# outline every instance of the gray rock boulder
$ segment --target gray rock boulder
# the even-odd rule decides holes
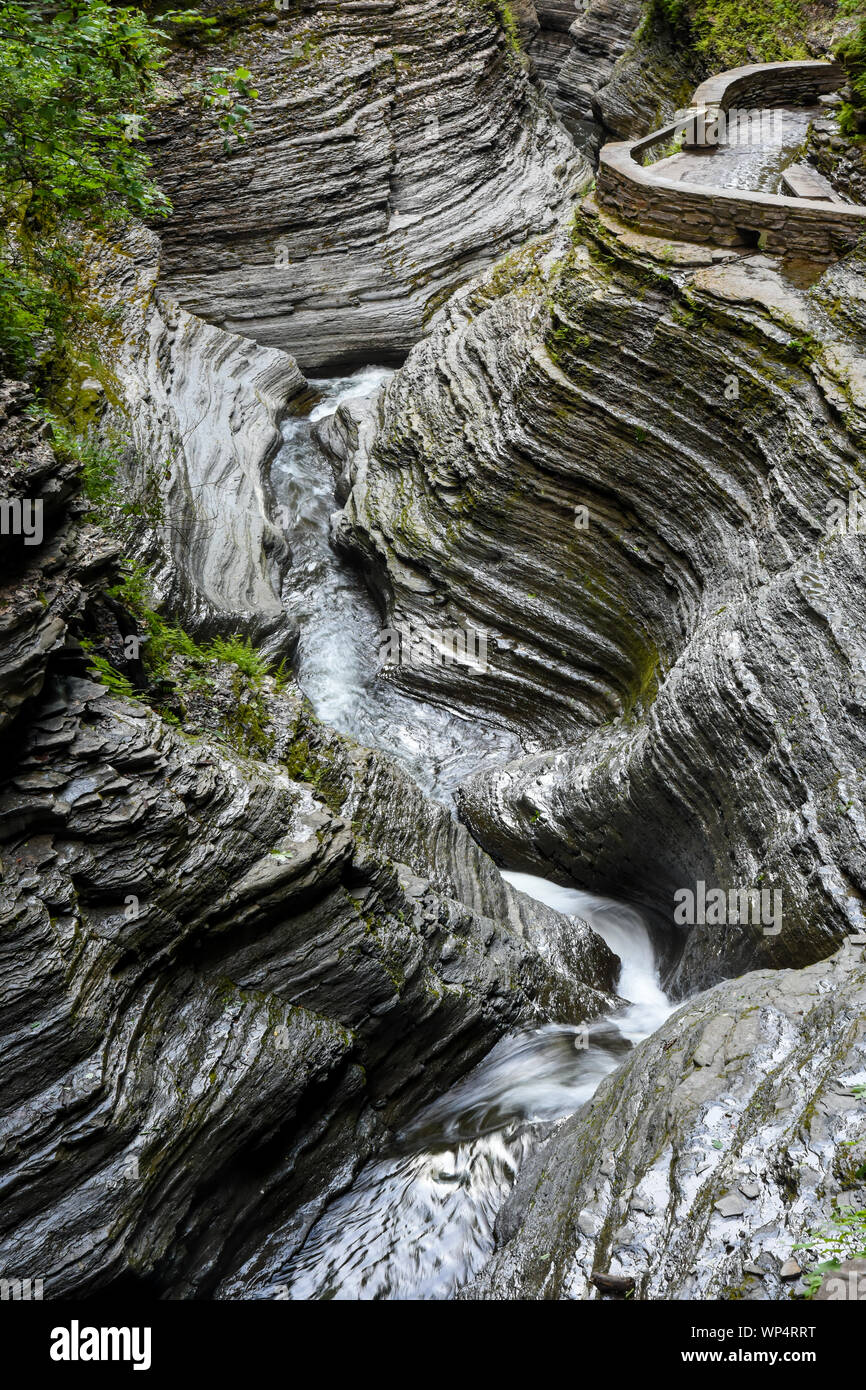
[[[825,1225],[835,1204],[864,1207],[864,1099],[851,1088],[866,1075],[866,977],[862,951],[846,946],[832,959],[800,971],[761,971],[721,984],[686,1004],[634,1051],[579,1113],[563,1123],[526,1163],[497,1221],[497,1252],[481,1276],[460,1296],[477,1299],[593,1299],[609,1292],[594,1273],[635,1280],[633,1297],[641,1299],[776,1299],[789,1297],[801,1270],[817,1258],[792,1257],[793,1248]]]

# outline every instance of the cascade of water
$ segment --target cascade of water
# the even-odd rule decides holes
[[[628,1007],[586,1029],[556,1024],[502,1039],[467,1077],[428,1107],[398,1139],[393,1155],[365,1164],[349,1190],[332,1203],[313,1226],[300,1252],[288,1261],[275,1284],[272,1262],[266,1279],[250,1268],[240,1271],[235,1286],[242,1297],[438,1299],[450,1297],[480,1270],[492,1250],[494,1219],[526,1155],[538,1142],[545,1126],[577,1111],[635,1042],[657,1028],[672,1009],[659,984],[648,927],[634,908],[523,873],[502,874],[517,889],[565,913],[587,919],[622,960],[619,990]],[[302,627],[295,667],[299,682],[321,718],[362,742],[398,756],[427,790],[444,797],[467,774],[490,761],[503,761],[521,751],[514,739],[402,695],[376,677],[380,620],[361,580],[328,546],[333,492],[330,470],[311,433],[313,423],[347,399],[372,395],[389,373],[375,367],[337,381],[315,384],[322,396],[311,417],[287,424],[284,447],[274,466],[274,490],[291,517],[288,537],[294,560],[286,602]]]
[[[290,418],[284,427],[284,445],[273,465],[271,478],[275,499],[289,517],[287,536],[293,561],[284,593],[286,607],[301,629],[294,665],[298,681],[321,720],[368,747],[374,747],[399,758],[429,795],[448,801],[454,788],[472,771],[518,756],[523,750],[516,736],[404,695],[388,682],[377,678],[383,623],[373,600],[357,571],[333,551],[329,541],[331,515],[335,508],[332,472],[312,433],[315,423],[347,401],[372,397],[392,373],[389,369],[370,367],[348,377],[310,382],[321,398],[309,416]]]

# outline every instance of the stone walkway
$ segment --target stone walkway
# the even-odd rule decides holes
[[[600,152],[596,200],[606,211],[644,232],[721,247],[758,247],[773,254],[821,262],[834,259],[866,238],[866,206],[849,203],[813,178],[808,167],[797,162],[812,119],[821,112],[819,97],[835,91],[845,78],[839,64],[817,61],[752,65],[715,76],[696,89],[691,109],[666,126],[638,140],[608,143]],[[685,150],[653,161],[653,154],[684,140]]]
[[[706,150],[683,152],[658,161],[651,167],[663,177],[706,187],[733,188],[776,194],[786,191],[781,187],[783,172],[800,154],[813,119],[823,114],[823,107],[764,108],[754,112],[744,139],[727,140]]]

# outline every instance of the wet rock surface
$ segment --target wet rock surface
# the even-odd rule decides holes
[[[468,703],[553,748],[469,779],[458,796],[462,816],[501,863],[559,875],[600,892],[618,892],[670,921],[676,890],[702,879],[709,885],[784,889],[784,927],[699,926],[689,933],[673,985],[683,993],[757,964],[801,964],[830,953],[862,921],[864,827],[860,786],[863,680],[861,538],[845,519],[860,477],[863,428],[863,264],[853,257],[824,271],[813,267],[808,289],[779,261],[660,242],[606,225],[589,207],[568,242],[538,244],[459,295],[383,394],[375,439],[361,438],[339,536],[359,549],[397,624],[482,629],[489,634],[488,674],[402,665],[394,679],[442,699],[445,681]]]
[[[605,1007],[610,998],[559,975],[500,915],[487,918],[371,847],[346,819],[278,770],[243,762],[205,739],[190,746],[142,707],[115,702],[92,681],[70,678],[47,687],[2,795],[4,938],[17,944],[4,957],[8,1036],[4,1056],[4,1269],[47,1269],[50,1296],[91,1291],[128,1270],[177,1295],[206,1291],[213,1268],[227,1269],[238,1240],[266,1226],[276,1202],[283,1215],[327,1187],[329,1171],[362,1160],[412,1108],[454,1079],[488,1047],[491,1038],[521,1020]],[[533,910],[502,886],[499,904],[523,932]],[[594,937],[586,974],[613,973],[614,959]]]
[[[4,503],[4,529],[0,576],[0,736],[7,730],[28,699],[41,691],[51,657],[63,646],[69,617],[84,609],[86,589],[106,575],[118,554],[118,547],[94,527],[83,525],[84,507],[77,502],[79,484],[76,465],[57,461],[50,442],[50,431],[33,420],[34,393],[23,383],[4,380],[0,386],[0,490]]]
[[[291,561],[267,486],[268,468],[281,443],[280,424],[307,386],[293,357],[207,323],[180,306],[161,278],[161,246],[155,234],[135,227],[116,249],[101,249],[88,268],[90,295],[110,315],[100,343],[110,404],[101,426],[124,440],[124,482],[141,511],[134,557],[149,564],[154,594],[195,633],[231,633],[241,630],[284,650],[294,636],[280,600],[282,579]]]
[[[7,1030],[0,1128],[4,1197],[0,1260],[10,1276],[45,1269],[47,1297],[91,1293],[125,1279],[175,1297],[206,1294],[274,1219],[303,1208],[312,1221],[332,1182],[342,1181],[422,1103],[454,1081],[504,1032],[523,1021],[594,1016],[612,1007],[617,960],[596,934],[511,890],[446,809],[426,800],[400,769],[317,729],[296,690],[268,685],[269,761],[243,757],[201,708],[196,737],[172,728],[140,701],[118,700],[86,674],[87,660],[68,629],[86,629],[89,607],[111,578],[115,553],[84,566],[62,520],[49,518],[45,539],[65,606],[56,605],[51,577],[44,602],[19,606],[29,562],[12,565],[2,596],[41,655],[4,668],[8,716],[0,806],[2,965]],[[20,423],[21,452],[45,491],[71,489],[78,483]],[[4,405],[15,426],[15,392]]]
[[[863,481],[866,271],[857,254],[826,268],[640,236],[574,199],[589,170],[539,91],[540,82],[582,149],[653,126],[694,82],[629,5],[513,2],[508,16],[476,0],[299,0],[290,10],[208,3],[227,27],[220,44],[178,46],[148,140],[176,213],[161,237],[135,228],[117,250],[95,249],[87,289],[114,311],[102,341],[102,427],[127,436],[124,480],[148,502],[136,542],[167,614],[198,634],[243,632],[274,653],[292,649],[284,582],[293,562],[267,481],[286,413],[310,405],[303,369],[409,359],[372,404],[351,403],[315,428],[336,475],[335,544],[361,564],[390,624],[485,633],[487,666],[398,664],[386,674],[399,690],[519,739],[528,755],[468,779],[458,796],[461,824],[398,764],[321,724],[289,675],[259,677],[254,701],[233,666],[184,673],[178,656],[156,684],[123,649],[140,622],[114,593],[121,550],[80,499],[78,471],[33,419],[29,389],[10,382],[0,390],[0,480],[8,501],[42,500],[45,538],[32,547],[5,535],[0,578],[0,964],[8,1032],[2,1060],[0,1268],[8,1278],[44,1270],[48,1297],[132,1290],[171,1298],[273,1296],[273,1279],[301,1271],[300,1288],[328,1291],[328,1231],[377,1189],[384,1244],[427,1236],[426,1181],[483,1186],[456,1208],[473,1256],[423,1287],[472,1298],[787,1298],[810,1261],[793,1248],[838,1209],[862,1204],[866,988],[860,932],[866,879],[862,785],[866,663],[862,535],[851,500]],[[689,1002],[634,1050],[618,988],[619,960],[591,927],[507,886],[496,863],[636,902],[651,914],[671,990]],[[674,892],[697,882],[782,891],[781,927],[702,924],[672,934]],[[221,58],[247,62],[261,91],[250,141],[229,151],[193,84]],[[531,1070],[552,1060],[550,1137],[539,1149]],[[84,643],[93,642],[136,689],[120,699],[98,682]],[[436,1144],[457,1142],[464,1156],[436,1178]],[[401,1226],[405,1171],[421,1179],[411,1219]],[[484,1271],[495,1212],[523,1163]],[[655,1021],[667,1013],[646,943]],[[367,1183],[401,1147],[395,1182]],[[448,1111],[450,1087],[466,1083],[466,1112]],[[621,1060],[582,1111],[566,1114]],[[474,1072],[500,1040],[485,1083]]]
[[[460,1296],[478,1299],[587,1299],[614,1293],[596,1273],[634,1281],[635,1299],[781,1299],[798,1289],[803,1256],[791,1259],[792,1248],[822,1226],[829,1206],[863,1208],[866,1191],[857,1171],[864,1152],[863,1097],[852,1089],[866,1069],[866,976],[862,948],[845,947],[832,959],[800,971],[761,971],[719,985],[680,1008],[654,1036],[644,1041],[584,1109],[565,1123],[526,1163],[497,1223],[498,1250],[481,1277]]]

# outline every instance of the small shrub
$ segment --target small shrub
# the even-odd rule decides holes
[[[848,76],[848,84],[851,90],[851,100],[843,103],[839,116],[840,127],[845,135],[854,136],[866,134],[866,0],[839,0],[839,15],[858,18],[858,26],[837,45],[836,54],[845,65]]]
[[[806,1298],[812,1298],[820,1287],[824,1274],[839,1268],[843,1259],[856,1258],[866,1258],[866,1209],[837,1208],[833,1212],[828,1222],[824,1227],[810,1233],[805,1240],[794,1246],[794,1250],[809,1250],[821,1256],[821,1262],[813,1267],[805,1277]]]
[[[207,650],[209,655],[219,660],[234,664],[240,671],[250,679],[259,682],[270,673],[270,664],[255,649],[249,639],[236,634],[228,638],[219,637],[213,640]]]
[[[805,0],[650,0],[644,32],[668,32],[677,46],[690,48],[708,71],[719,71],[748,63],[803,58],[809,57],[802,36],[809,26]]]

